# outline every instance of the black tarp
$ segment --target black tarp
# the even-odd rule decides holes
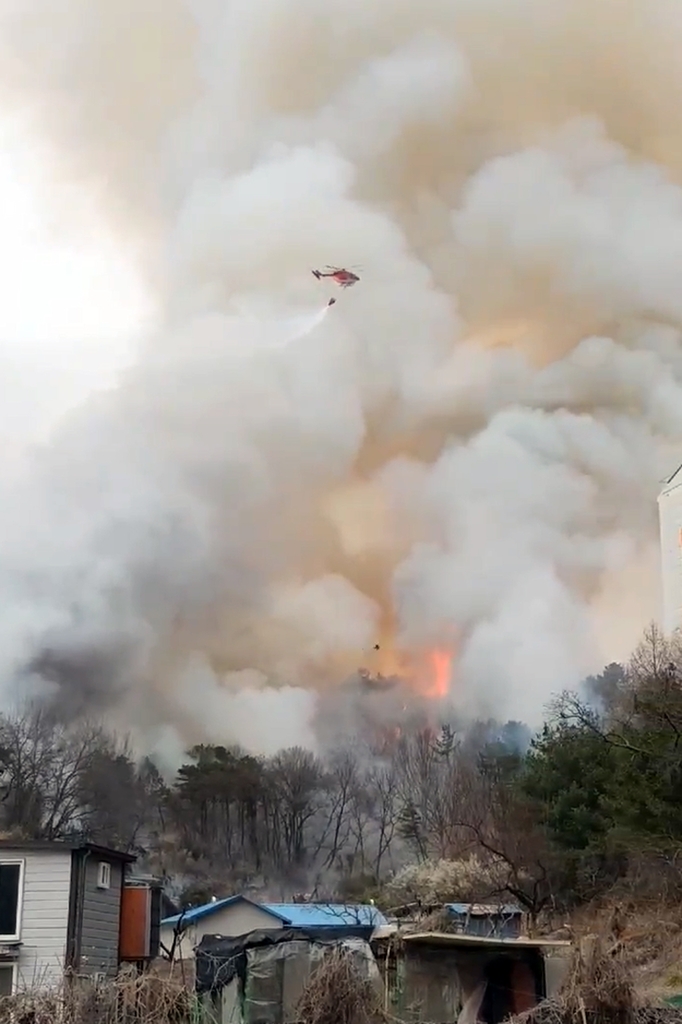
[[[369,943],[375,926],[341,925],[315,928],[294,928],[253,931],[241,936],[227,938],[217,935],[205,935],[195,950],[196,987],[197,993],[220,991],[235,975],[239,976],[241,985],[245,985],[247,958],[247,950],[299,940],[330,945],[347,938],[360,938]]]

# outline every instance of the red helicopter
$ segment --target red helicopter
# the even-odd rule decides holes
[[[345,268],[327,267],[325,271],[313,270],[312,272],[316,279],[329,278],[333,279],[340,287],[347,288],[352,286],[360,280],[359,276],[350,270]]]

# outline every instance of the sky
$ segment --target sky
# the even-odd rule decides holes
[[[58,187],[50,181],[38,145],[13,119],[0,120],[0,276],[2,283],[0,309],[0,378],[4,383],[0,414],[0,444],[6,471],[33,444],[44,440],[64,413],[81,403],[90,392],[113,385],[118,371],[132,360],[135,339],[151,315],[151,302],[132,262],[106,232],[83,191],[79,222],[60,223]]]

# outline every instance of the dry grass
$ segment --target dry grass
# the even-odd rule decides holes
[[[580,942],[574,951],[572,963],[562,989],[562,1002],[571,1017],[577,1021],[587,1014],[595,1020],[618,1024],[633,1024],[638,1003],[631,975],[624,956],[623,946],[618,940],[611,942],[601,936],[590,936]]]
[[[634,903],[627,901],[604,901],[596,907],[587,907],[573,920],[577,934],[598,934],[608,939],[619,940],[622,960],[628,971],[640,1000],[655,1001],[682,990],[682,905],[661,899]]]
[[[537,1007],[515,1018],[515,1024],[574,1024],[601,1024],[602,1018],[586,1012],[575,1018],[570,1016],[560,1000],[546,1000]],[[682,1011],[670,1006],[649,1006],[636,1009],[634,1018],[637,1024],[682,1024]]]
[[[332,948],[311,975],[310,979],[302,994],[297,1006],[296,1019],[303,1024],[385,1024],[386,1016],[382,1007],[380,993],[371,980],[362,976],[352,958],[343,948]]]
[[[682,1011],[668,1006],[646,1005],[637,993],[625,946],[622,940],[610,934],[589,936],[580,941],[574,952],[570,970],[558,996],[541,1004],[516,1018],[517,1024],[682,1024]]]
[[[0,999],[0,1024],[194,1024],[202,1018],[195,995],[178,980],[158,977],[152,973],[138,976],[123,975],[115,980],[97,983],[86,979],[74,978],[59,988],[48,990],[33,989]]]

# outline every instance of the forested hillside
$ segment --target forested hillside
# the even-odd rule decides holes
[[[548,910],[565,911],[617,887],[634,894],[680,885],[678,853],[682,836],[682,645],[665,641],[652,627],[627,666],[612,665],[586,682],[581,694],[562,693],[548,709],[545,727],[526,747],[523,727],[513,722],[502,728],[484,722],[459,734],[452,725],[403,732],[387,727],[372,744],[352,740],[321,758],[301,748],[285,749],[272,758],[257,758],[234,747],[202,746],[191,749],[173,781],[164,779],[150,759],[136,760],[122,740],[91,724],[67,726],[37,707],[0,720],[1,826],[7,835],[46,839],[82,837],[136,851],[148,869],[166,875],[170,891],[184,903],[244,889],[287,895],[300,891],[345,897],[373,896],[390,908],[404,903],[503,896],[519,900],[534,917]]]

